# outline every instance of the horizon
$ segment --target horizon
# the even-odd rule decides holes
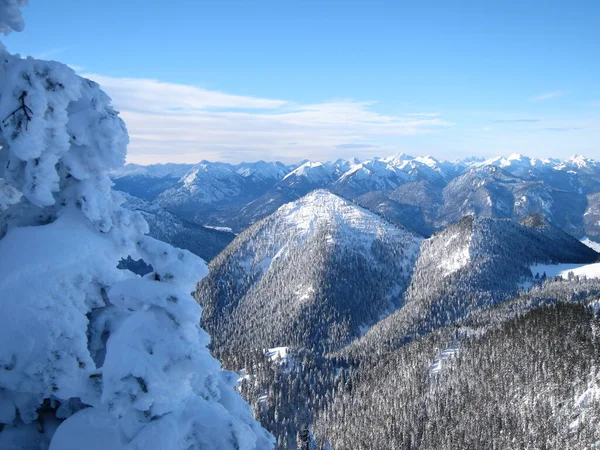
[[[335,163],[338,161],[349,161],[356,158],[360,163],[375,159],[382,160],[386,159],[403,157],[403,159],[408,161],[412,160],[432,158],[439,162],[448,162],[452,163],[465,162],[469,162],[475,164],[485,165],[498,160],[512,160],[516,157],[522,157],[527,158],[533,161],[538,160],[544,162],[559,162],[572,161],[581,158],[588,161],[596,162],[600,162],[595,158],[580,154],[573,154],[567,157],[561,158],[538,158],[519,153],[513,153],[509,155],[496,155],[489,158],[472,154],[461,158],[449,159],[436,158],[431,155],[411,155],[404,153],[395,153],[397,154],[371,156],[368,158],[359,158],[355,156],[343,156],[333,159],[324,160],[310,159],[305,158],[288,163],[275,159],[268,159],[246,160],[231,163],[226,161],[202,159],[197,161],[185,163],[179,163],[170,161],[144,164],[146,163],[126,162],[126,165],[135,165],[145,167],[150,166],[175,164],[178,165],[197,165],[205,162],[210,163],[222,163],[234,165],[249,164],[262,162],[269,163],[280,163],[289,167],[294,166],[298,167],[307,163]]]
[[[108,94],[127,125],[131,138],[127,163],[192,163],[205,159],[234,163],[257,160],[334,160],[351,152],[363,160],[380,154],[427,154],[444,161],[476,154],[487,157],[520,153],[539,158],[565,158],[574,154],[600,154],[600,87],[594,74],[600,73],[600,61],[594,57],[600,37],[596,19],[600,14],[600,3],[589,0],[504,2],[446,1],[283,3],[272,0],[251,4],[235,1],[209,2],[176,1],[166,10],[160,1],[103,2],[99,4],[61,0],[50,3],[33,2],[22,10],[27,28],[2,39],[11,52],[68,62],[79,74],[97,81]]]

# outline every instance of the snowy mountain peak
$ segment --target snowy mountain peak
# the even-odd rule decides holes
[[[280,180],[289,173],[289,171],[286,166],[278,162],[266,162],[262,160],[254,163],[241,163],[235,166],[235,172],[246,178],[252,177],[266,182],[270,181],[275,182]]]
[[[273,216],[285,221],[289,227],[295,227],[302,235],[312,233],[319,225],[324,226],[331,231],[342,228],[355,230],[366,235],[376,236],[384,231],[395,233],[399,230],[375,214],[355,205],[324,189],[320,189],[312,192],[297,201],[284,205]]]
[[[361,162],[362,161],[355,157],[350,157],[352,158],[346,159],[340,158],[333,162],[331,165],[342,172],[346,172],[350,170],[361,163]]]
[[[584,157],[586,156],[576,154],[569,158],[561,162],[557,167],[559,170],[570,169],[596,169],[600,168],[600,163],[590,158]]]
[[[335,177],[335,169],[330,165],[319,162],[314,162],[308,161],[297,168],[285,176],[282,181],[288,180],[291,181],[294,179],[304,179],[312,184],[317,184],[332,181]]]
[[[380,217],[325,190],[316,190],[298,200],[280,207],[277,211],[240,234],[211,264],[211,273],[198,286],[197,298],[203,307],[203,324],[211,334],[216,349],[242,345],[249,339],[253,348],[270,348],[284,346],[311,348],[320,345],[337,349],[351,338],[360,336],[361,330],[397,308],[402,302],[402,296],[408,284],[421,240],[410,231],[393,226]],[[344,324],[343,337],[330,340],[331,330],[338,328],[338,322]],[[227,298],[227,305],[219,300]],[[223,292],[234,292],[224,297]]]
[[[402,153],[394,155],[382,159],[384,161],[391,164],[395,166],[401,165],[404,161],[411,161],[415,159],[413,156],[406,154]]]
[[[221,179],[231,177],[235,173],[230,165],[223,163],[213,163],[206,161],[202,161],[191,168],[181,179],[184,185],[188,186],[194,184],[201,178],[209,177]]]
[[[530,159],[530,158],[518,153],[514,153],[510,155],[506,158],[506,159],[510,161],[514,160],[521,161],[529,161]]]
[[[111,171],[110,176],[114,179],[116,179],[128,176],[140,176],[152,178],[166,178],[164,177],[180,178],[186,174],[193,166],[192,164],[181,164],[167,163],[165,164],[142,165],[136,164],[128,164],[118,169]]]
[[[433,157],[429,155],[427,155],[428,156],[414,158],[416,159],[415,160],[432,168],[436,168],[440,163],[440,161]]]

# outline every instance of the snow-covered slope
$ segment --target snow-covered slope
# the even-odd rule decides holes
[[[157,198],[157,202],[163,207],[185,218],[201,224],[210,222],[214,224],[221,224],[223,219],[247,203],[256,199],[281,180],[288,172],[287,167],[280,163],[259,161],[255,163],[243,163],[236,166],[229,164],[203,161],[190,169],[175,185],[161,193]]]
[[[422,333],[454,321],[478,309],[488,307],[515,295],[524,281],[533,282],[534,276],[529,267],[535,264],[568,263],[590,264],[598,261],[597,253],[565,233],[535,218],[530,218],[525,225],[504,219],[487,219],[468,216],[457,223],[446,228],[423,242],[410,285],[407,291],[405,305],[392,315],[374,326],[356,347],[380,345],[395,347],[402,344],[407,335]]]
[[[581,242],[587,246],[591,248],[597,252],[600,252],[600,242],[593,240],[590,239],[586,237],[582,239],[581,238]]]
[[[220,350],[232,345],[237,348],[269,348],[287,345],[308,347],[317,346],[337,347],[360,334],[361,327],[371,324],[400,305],[417,255],[420,239],[407,230],[398,228],[375,215],[324,190],[317,190],[299,200],[286,205],[239,235],[230,246],[211,263],[211,275],[199,284],[196,296],[204,308],[203,324],[212,332],[215,349]],[[234,339],[227,338],[230,332],[236,334]],[[252,336],[244,337],[247,331]]]
[[[538,264],[531,266],[531,270],[534,275],[538,277],[559,277],[567,279],[572,276],[581,276],[589,278],[600,278],[600,263],[594,263],[592,264]]]
[[[390,190],[396,188],[410,179],[409,175],[405,172],[391,164],[378,159],[372,159],[361,163],[353,167],[339,178],[333,187],[333,191],[348,198],[352,198],[370,191],[381,190]]]
[[[285,176],[279,186],[293,188],[298,188],[302,187],[302,189],[324,187],[336,180],[339,175],[339,173],[333,165],[319,162],[314,162],[308,161],[297,168]]]

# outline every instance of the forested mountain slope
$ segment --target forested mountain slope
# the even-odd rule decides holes
[[[160,207],[158,204],[140,199],[126,193],[122,193],[126,200],[123,206],[128,209],[135,211],[140,211],[148,223],[150,236],[180,248],[186,249],[199,256],[208,262],[224,249],[236,237],[233,233],[209,228],[184,220]]]
[[[523,225],[504,219],[485,219],[466,216],[456,224],[450,226],[423,242],[406,297],[405,305],[389,317],[377,324],[356,346],[365,345],[375,347],[392,348],[403,344],[408,336],[425,332],[447,324],[477,309],[491,306],[515,294],[522,283],[532,283],[533,279],[530,266],[536,263],[593,263],[599,258],[597,253],[565,233],[545,223],[539,216],[532,217],[525,222],[536,227]]]
[[[597,242],[600,242],[600,192],[592,194],[587,197],[588,201],[588,206],[585,213],[584,218],[585,235],[593,239]]]
[[[278,437],[278,448],[294,449],[316,437],[315,449],[376,448],[487,448],[482,440],[489,439],[500,422],[507,436],[493,436],[495,442],[507,444],[501,448],[514,448],[505,441],[514,438],[518,449],[527,446],[528,430],[540,432],[550,424],[548,436],[535,436],[534,443],[546,442],[546,448],[589,448],[589,444],[600,440],[600,431],[594,425],[600,392],[600,381],[597,375],[597,336],[600,281],[593,279],[552,280],[547,279],[515,298],[476,312],[468,317],[419,337],[403,346],[383,352],[375,347],[363,347],[349,359],[332,355],[324,356],[300,349],[291,351],[285,360],[272,362],[267,355],[245,353],[238,361],[250,369],[242,380],[242,394],[253,406],[263,424]],[[519,324],[519,331],[506,342],[501,330],[512,327],[532,310],[537,319]],[[469,359],[469,369],[455,374],[463,354],[472,348],[477,350]],[[486,434],[479,433],[472,414],[481,414]],[[517,394],[526,395],[524,409],[516,402]],[[479,339],[487,335],[493,343],[480,347]],[[530,336],[528,327],[539,327]],[[588,349],[591,337],[595,350]],[[548,405],[561,405],[549,411]]]
[[[225,251],[212,261],[209,276],[199,283],[196,297],[204,309],[203,324],[213,336],[213,347],[218,353],[230,349],[257,349],[287,345],[309,348],[338,348],[361,334],[362,327],[370,325],[402,305],[404,292],[409,282],[421,239],[409,231],[396,227],[377,216],[326,191],[319,190],[281,208],[272,215],[240,234]]]
[[[319,442],[328,441],[332,450],[350,449],[409,448],[428,449],[491,448],[587,448],[600,440],[600,431],[596,423],[600,397],[598,316],[593,309],[582,304],[555,303],[533,309],[498,323],[490,329],[458,327],[453,326],[425,336],[362,367],[345,381],[343,387],[338,388],[334,401],[325,407],[313,430]]]

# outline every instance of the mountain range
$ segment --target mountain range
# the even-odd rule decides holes
[[[238,388],[264,426],[276,437],[278,448],[312,450],[392,448],[483,448],[491,442],[500,448],[535,446],[541,448],[584,448],[600,440],[594,411],[600,408],[600,343],[596,331],[600,313],[600,279],[571,273],[566,277],[548,275],[539,267],[578,267],[577,274],[593,273],[600,260],[600,164],[584,157],[539,160],[520,156],[447,162],[425,157],[398,156],[360,161],[355,158],[324,163],[307,161],[295,166],[264,162],[235,165],[202,161],[199,165],[129,166],[112,174],[130,209],[141,211],[150,225],[150,235],[188,249],[210,260],[209,275],[197,283],[195,297],[203,309],[201,326],[211,335],[211,350],[228,369],[240,372]],[[485,433],[472,424],[471,416],[478,416]]]
[[[553,305],[584,300],[600,293],[600,280],[555,280],[534,274],[531,267],[540,264],[595,264],[600,254],[549,222],[541,212],[527,216],[520,223],[510,219],[467,216],[424,239],[412,231],[325,190],[317,190],[283,206],[245,230],[209,264],[209,275],[198,284],[195,296],[203,308],[202,326],[213,336],[212,349],[228,368],[243,369],[241,390],[267,428],[278,437],[279,448],[295,448],[301,435],[312,448],[373,448],[373,442],[392,442],[410,447],[407,434],[388,434],[389,417],[372,404],[368,392],[375,385],[387,398],[378,400],[392,411],[403,401],[419,409],[419,398],[425,399],[430,408],[440,408],[438,397],[424,396],[411,388],[425,389],[423,363],[436,373],[476,337],[485,336],[498,340],[497,326],[519,326],[526,331],[529,322],[518,322],[520,315],[529,314],[545,323],[565,313],[582,338],[592,343],[591,322],[581,309],[547,310]],[[563,386],[565,395],[574,395],[585,386],[575,378],[594,365],[593,351],[577,352],[583,372],[535,372],[536,367],[521,363],[522,377],[535,377],[531,383],[540,389],[550,376],[568,378],[576,389]],[[549,330],[549,341],[567,355],[579,338],[569,330],[567,341],[555,342],[563,331]],[[419,432],[417,424],[424,418],[402,409],[395,413],[405,415],[404,433]],[[427,435],[427,445],[417,447],[432,448],[449,438],[446,432],[443,436]],[[377,408],[377,416],[371,419],[372,428],[358,424]],[[444,402],[459,402],[450,389],[441,397]],[[568,426],[555,435],[569,443]],[[353,401],[359,407],[355,416],[345,410]],[[360,442],[349,426],[360,429],[365,440]],[[411,384],[398,388],[398,376],[402,376]],[[450,346],[441,355],[434,345]],[[470,403],[463,407],[478,410],[482,405]],[[582,414],[571,409],[564,409],[561,414]],[[396,362],[407,369],[394,369],[391,362]],[[461,378],[475,370],[475,366],[460,374]],[[526,409],[519,421],[533,413]],[[471,331],[457,332],[469,324]],[[560,420],[551,414],[546,420]],[[473,350],[477,356],[485,350]],[[552,362],[561,368],[559,359]]]
[[[330,162],[304,162],[298,165],[262,161],[235,165],[226,163],[203,161],[195,165],[175,164],[145,166],[129,165],[111,174],[117,189],[152,202],[185,219],[196,224],[231,228],[234,232],[239,232],[272,213],[279,207],[316,189],[326,189],[379,214],[426,237],[468,214],[484,217],[522,219],[531,214],[540,213],[551,223],[578,238],[586,236],[600,238],[599,222],[592,219],[599,207],[600,163],[582,156],[575,156],[566,160],[529,158],[520,154],[483,160],[475,158],[453,161],[440,161],[434,158],[398,155],[385,158],[374,158],[362,161],[355,158]]]

